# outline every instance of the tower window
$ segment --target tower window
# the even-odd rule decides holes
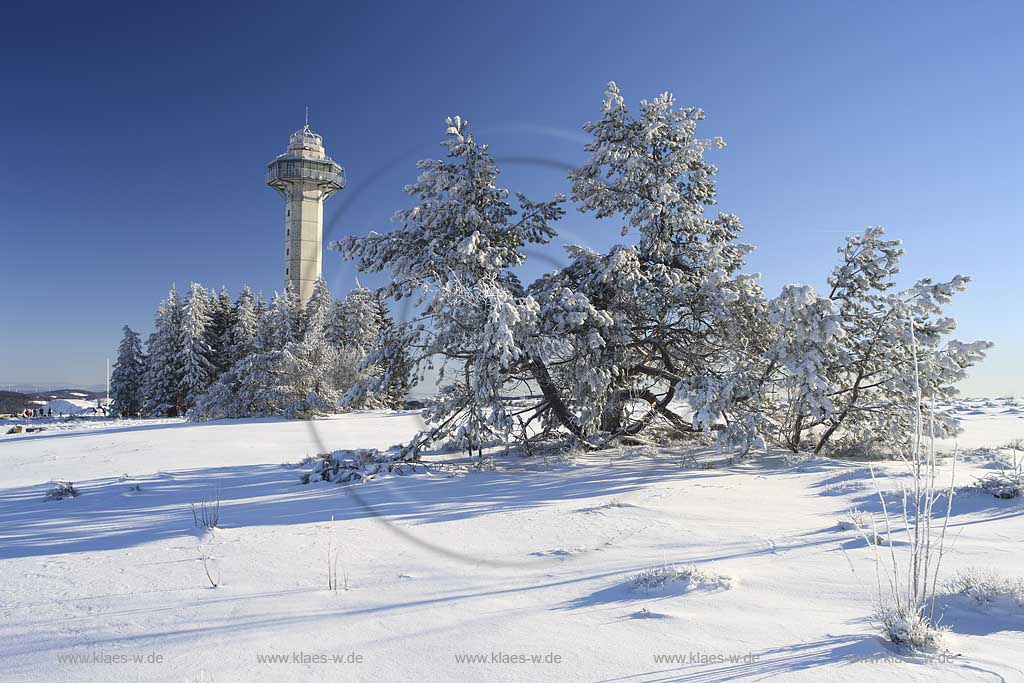
[[[286,269],[286,275],[290,274],[289,273],[289,269],[287,267]]]
[[[289,255],[290,251],[289,249],[286,249],[286,256]]]
[[[290,209],[287,209],[286,212],[286,217],[289,217],[290,215]]]

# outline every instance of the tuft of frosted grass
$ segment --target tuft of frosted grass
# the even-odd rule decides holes
[[[889,541],[882,532],[873,514],[869,512],[857,509],[850,509],[838,521],[837,528],[842,531],[855,531],[864,538],[867,543],[873,545],[888,545]]]
[[[1019,607],[1024,608],[1024,579],[1005,577],[993,571],[974,567],[970,567],[959,571],[945,583],[944,587],[947,595],[961,595],[969,597],[981,604],[987,604],[1007,600],[1014,602]]]
[[[903,603],[899,604],[891,603],[876,608],[875,617],[881,625],[885,635],[894,644],[904,646],[912,650],[930,650],[940,645],[945,634],[949,631],[948,627],[940,627],[929,618],[921,608]]]
[[[857,509],[849,509],[838,521],[837,526],[840,530],[845,531],[853,530],[856,531],[869,530],[875,528],[875,521],[872,513]]]
[[[643,570],[629,577],[628,582],[629,587],[635,591],[650,591],[659,589],[678,582],[683,583],[690,589],[704,588],[715,589],[727,589],[732,587],[732,581],[730,577],[707,570],[700,569],[694,565],[664,565]]]

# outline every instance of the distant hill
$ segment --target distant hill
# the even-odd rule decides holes
[[[30,394],[33,400],[69,399],[93,400],[105,397],[105,391],[92,391],[84,389],[67,388],[63,389],[56,389],[45,391],[31,392]]]
[[[66,388],[43,391],[22,391],[0,390],[0,414],[8,414],[21,412],[33,402],[45,403],[57,399],[85,402],[92,404],[98,399],[105,397],[105,391],[93,391],[85,389]],[[32,407],[38,407],[39,403],[34,403]]]
[[[16,413],[22,411],[26,406],[27,402],[31,399],[29,395],[17,392],[0,390],[0,414]]]

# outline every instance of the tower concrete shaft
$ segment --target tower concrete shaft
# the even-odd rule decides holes
[[[326,155],[321,136],[309,129],[308,121],[304,128],[292,134],[286,152],[268,164],[266,182],[285,199],[285,287],[291,287],[304,304],[309,300],[316,282],[322,273],[323,227],[323,203],[345,185],[344,169]]]

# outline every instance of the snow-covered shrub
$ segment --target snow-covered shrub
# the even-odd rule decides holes
[[[941,642],[944,635],[949,629],[935,624],[919,607],[905,604],[890,604],[876,608],[875,618],[879,623],[886,637],[894,644],[904,646],[912,650],[929,650],[938,646]]]
[[[910,350],[913,369],[910,380],[914,383],[910,411],[913,417],[910,451],[899,451],[909,470],[909,483],[900,478],[901,508],[896,513],[907,539],[907,547],[898,551],[890,542],[885,557],[879,549],[879,543],[874,543],[877,586],[875,613],[886,635],[892,642],[916,649],[930,647],[937,643],[942,633],[935,616],[937,577],[944,556],[946,531],[952,511],[956,455],[953,459],[953,468],[948,488],[938,484],[937,455],[935,451],[935,417],[929,414],[927,428],[930,439],[925,441],[926,428],[921,399],[922,391],[920,367],[915,332],[910,326]],[[871,473],[881,507],[882,526],[888,539],[893,538],[893,516],[885,493],[880,486],[872,468]]]
[[[977,486],[998,498],[1009,499],[1020,497],[1024,491],[1024,452],[1017,448],[1016,442],[1009,445],[1012,454],[1008,457],[1000,457],[997,461],[1000,467],[1000,471],[987,474],[978,480]]]
[[[841,530],[851,530],[858,531],[874,529],[875,525],[874,515],[872,513],[857,509],[850,509],[840,519],[836,526]]]
[[[1000,473],[989,474],[978,480],[978,487],[999,499],[1013,499],[1021,496],[1024,489],[1024,479],[1020,470],[1005,470]]]
[[[1010,601],[1018,607],[1024,608],[1024,578],[1010,578],[1001,575],[992,570],[971,567],[959,571],[946,581],[944,587],[947,595],[963,595],[971,598],[981,604],[993,603],[1001,601]]]
[[[845,434],[827,447],[827,454],[831,457],[849,460],[881,460],[893,458],[895,454],[891,445],[886,443],[884,439],[869,436],[860,438]],[[808,445],[813,448],[815,444],[813,442]]]
[[[53,487],[48,490],[45,496],[46,500],[61,500],[65,498],[71,498],[79,496],[79,492],[70,481],[57,481]]]
[[[701,569],[694,565],[664,565],[656,567],[645,569],[629,577],[627,584],[634,591],[652,591],[660,589],[674,583],[683,583],[687,589],[705,588],[710,589],[727,589],[732,587],[732,578],[709,570]]]
[[[424,467],[414,461],[401,449],[394,449],[384,452],[374,449],[359,449],[357,450],[342,450],[316,456],[312,470],[302,476],[301,481],[305,484],[321,481],[340,483],[367,481],[385,473],[408,474]]]

